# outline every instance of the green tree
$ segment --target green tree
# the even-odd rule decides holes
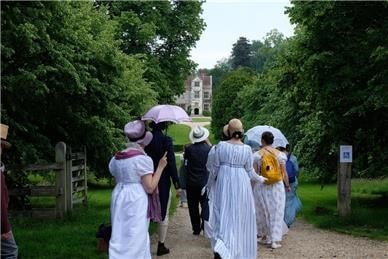
[[[3,122],[10,125],[10,135],[13,145],[7,161],[27,163],[42,159],[53,160],[53,147],[57,141],[64,141],[74,147],[87,146],[89,166],[101,175],[107,172],[106,168],[109,158],[123,145],[122,129],[124,124],[133,117],[139,115],[155,102],[156,94],[143,78],[144,68],[142,63],[137,57],[125,55],[120,49],[120,42],[114,38],[118,23],[109,19],[104,9],[97,11],[91,2],[3,2],[1,12],[2,17],[1,26],[2,41],[1,46],[2,99],[1,112]]]
[[[236,69],[240,67],[251,67],[251,56],[252,58],[251,51],[251,44],[248,39],[244,37],[240,37],[237,41],[237,42],[233,44],[232,52],[231,57],[231,64],[233,69]]]
[[[277,29],[273,29],[264,37],[263,42],[259,40],[254,40],[252,43],[252,63],[251,67],[257,72],[260,73],[264,70],[265,66],[270,66],[282,50],[286,40],[283,34],[278,31]]]
[[[200,16],[202,12],[202,2],[198,1],[150,1],[146,2],[134,1],[113,1],[99,3],[101,6],[108,5],[110,14],[115,21],[119,24],[116,36],[121,39],[121,47],[124,52],[128,54],[140,54],[144,63],[147,68],[144,75],[158,94],[158,103],[168,103],[174,101],[174,96],[183,93],[184,89],[184,82],[194,69],[195,65],[190,59],[190,49],[195,46],[196,41],[198,41],[205,24],[203,20]]]
[[[214,93],[226,74],[230,72],[232,70],[230,62],[230,59],[224,59],[217,61],[217,63],[213,68],[209,70],[208,74],[212,76],[212,85]]]
[[[253,83],[255,76],[254,72],[248,68],[241,68],[227,74],[224,79],[218,87],[216,94],[213,96],[212,111],[212,131],[214,134],[216,139],[220,138],[223,126],[232,118],[240,118],[243,113],[243,107],[240,106],[241,100],[239,97],[239,93],[246,87]]]
[[[311,172],[315,172],[324,180],[331,180],[335,175],[338,158],[338,148],[341,143],[348,143],[353,145],[355,151],[354,168],[359,174],[371,176],[388,174],[387,162],[388,154],[386,148],[388,141],[388,105],[387,72],[388,57],[386,36],[388,32],[388,2],[364,2],[357,4],[346,2],[295,2],[288,10],[292,22],[296,24],[296,35],[285,43],[283,49],[270,66],[265,67],[263,72],[255,83],[244,89],[240,95],[244,109],[244,121],[250,126],[267,123],[280,128],[295,146],[295,151],[299,156],[304,167]]]
[[[315,147],[319,147],[321,155],[309,155],[312,162],[324,170],[334,173],[336,168],[338,156],[338,146],[342,143],[353,143],[356,154],[355,161],[356,170],[379,174],[388,171],[387,162],[388,157],[386,149],[388,142],[388,133],[386,129],[388,125],[388,89],[382,85],[387,85],[388,80],[386,68],[388,60],[388,42],[386,38],[388,31],[388,2],[364,2],[357,4],[346,2],[293,2],[294,6],[288,10],[292,22],[297,24],[297,31],[300,36],[296,46],[297,55],[293,61],[301,73],[293,75],[296,80],[295,84],[302,90],[305,96],[295,95],[295,102],[306,102],[304,109],[311,110],[308,117],[303,118],[301,128],[303,135],[314,135],[311,139],[303,138],[300,143],[300,150]]]

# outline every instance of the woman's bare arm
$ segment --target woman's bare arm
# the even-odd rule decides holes
[[[157,186],[160,179],[162,173],[167,164],[167,151],[162,158],[160,160],[157,168],[154,174],[148,174],[141,177],[142,184],[146,192],[150,194],[153,193],[153,192]]]

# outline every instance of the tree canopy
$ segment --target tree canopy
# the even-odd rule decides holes
[[[1,34],[2,38],[1,47],[2,100],[1,107],[2,122],[10,125],[9,137],[14,147],[7,154],[9,163],[31,163],[40,159],[53,160],[53,147],[57,141],[64,141],[73,147],[79,147],[86,145],[88,153],[88,165],[96,172],[101,175],[107,171],[107,164],[111,156],[123,147],[124,141],[122,129],[126,122],[140,115],[156,102],[171,99],[176,92],[183,91],[183,79],[192,67],[192,63],[186,54],[198,38],[204,24],[199,17],[201,6],[197,1],[190,5],[186,3],[154,2],[150,3],[124,2],[113,2],[112,6],[121,12],[116,18],[110,7],[91,2],[36,2],[3,2],[1,9]],[[156,5],[160,12],[152,11],[152,3]],[[152,80],[151,74],[158,80]]]
[[[216,139],[219,140],[221,135],[222,129],[225,124],[227,124],[230,119],[240,117],[243,112],[243,107],[239,106],[241,101],[239,97],[239,93],[245,88],[252,84],[254,80],[255,76],[254,72],[248,68],[239,68],[239,69],[229,73],[224,79],[217,89],[217,94],[213,96],[212,107],[212,130]]]
[[[248,39],[244,37],[240,37],[237,42],[233,44],[232,52],[231,57],[231,64],[233,69],[236,69],[240,67],[251,67],[251,44]]]
[[[157,100],[161,103],[170,103],[174,101],[174,96],[179,95],[183,92],[183,84],[189,74],[194,70],[195,66],[194,62],[189,59],[191,49],[199,39],[205,25],[203,20],[200,15],[202,13],[201,2],[197,1],[115,1],[106,2],[101,1],[100,3],[102,7],[106,6],[113,20],[118,23],[115,36],[121,40],[121,48],[123,52],[133,55],[136,54],[141,55],[141,59],[146,68],[144,76],[158,94]]]
[[[289,39],[270,35],[262,42],[251,42],[258,50],[260,60],[271,60],[263,66],[259,61],[256,70],[259,74],[254,82],[241,89],[238,93],[233,92],[234,96],[238,96],[240,105],[238,109],[246,128],[262,124],[269,124],[282,130],[290,141],[304,168],[312,174],[318,175],[323,180],[330,180],[335,176],[339,154],[339,144],[353,144],[354,152],[354,171],[359,175],[374,176],[388,174],[387,162],[388,154],[385,148],[388,144],[388,95],[387,82],[388,42],[386,36],[388,32],[388,2],[364,2],[356,4],[349,2],[305,2],[293,1],[291,7],[286,10],[295,26],[295,35]],[[266,58],[266,48],[270,48],[271,58]],[[213,109],[220,109],[218,102],[214,102]],[[222,104],[230,103],[235,97]],[[228,74],[222,82],[227,81]]]

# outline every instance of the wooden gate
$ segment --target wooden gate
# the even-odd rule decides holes
[[[79,203],[87,204],[87,181],[86,152],[85,147],[82,152],[72,153],[70,148],[63,142],[58,142],[55,147],[55,163],[47,164],[37,164],[20,167],[11,167],[10,171],[20,171],[45,173],[54,172],[55,174],[55,185],[33,186],[29,186],[26,188],[10,189],[10,196],[26,195],[29,197],[55,197],[55,208],[41,208],[31,207],[31,216],[35,218],[54,218],[52,217],[62,218],[67,214],[72,212],[74,204]]]
[[[66,175],[66,179],[67,207],[68,211],[72,211],[74,203],[75,204],[81,203],[87,206],[87,182],[86,159],[86,148],[81,152],[72,153],[70,147],[67,152]]]

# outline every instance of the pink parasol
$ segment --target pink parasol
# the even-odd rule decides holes
[[[188,115],[181,107],[174,105],[159,105],[152,107],[142,118],[142,120],[151,120],[155,122],[155,123],[166,122],[166,121],[171,122],[178,123],[180,122],[191,121],[191,119]]]

